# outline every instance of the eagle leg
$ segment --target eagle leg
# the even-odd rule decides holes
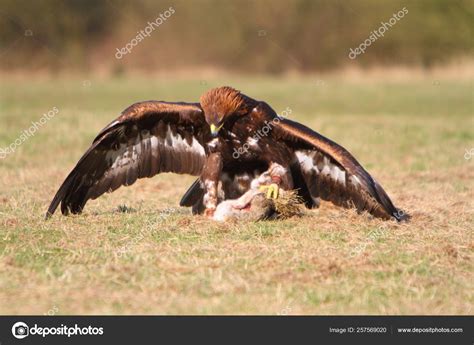
[[[218,184],[222,169],[222,158],[220,153],[216,152],[210,154],[207,158],[203,168],[203,171],[200,178],[205,190],[203,198],[203,202],[205,209],[204,214],[209,217],[212,217],[217,206],[218,200]]]
[[[273,162],[269,165],[269,169],[261,175],[261,176],[258,180],[258,186],[261,191],[265,191],[266,189],[268,199],[272,198],[277,199],[279,195],[279,189],[281,188],[287,190],[293,189],[293,181],[290,169],[278,163]]]
[[[286,190],[292,189],[293,187],[293,181],[290,168],[277,163],[272,162],[274,163],[271,163],[268,170],[271,178],[272,183],[276,184],[280,187]]]

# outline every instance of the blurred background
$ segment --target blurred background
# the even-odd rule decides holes
[[[166,72],[209,69],[239,72],[276,74],[290,72],[327,71],[349,66],[361,67],[402,65],[428,68],[467,59],[473,55],[474,0],[412,0],[404,1],[352,0],[296,0],[286,1],[264,0],[241,0],[229,1],[207,0],[184,1],[178,0],[134,1],[112,0],[48,0],[42,1],[0,0],[0,69],[4,71],[38,71],[51,73],[91,71],[114,75],[135,71],[153,72]],[[352,59],[348,59],[349,49],[358,47],[370,34],[404,7],[409,12],[366,49],[371,53]],[[121,59],[116,58],[117,49],[122,48],[171,6],[175,11]]]

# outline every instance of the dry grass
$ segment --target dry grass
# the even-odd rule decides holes
[[[82,82],[75,79],[26,82],[2,79],[0,147],[8,145],[32,122],[55,105],[61,111],[14,153],[0,162],[0,314],[42,314],[55,309],[60,314],[364,314],[472,314],[473,294],[473,159],[464,159],[465,150],[474,146],[471,83],[447,79],[435,84],[428,78],[407,83],[388,81],[344,83],[337,78],[324,80],[324,84],[311,79],[212,79],[204,81],[120,80]],[[230,84],[272,104],[278,112],[289,106],[293,111],[292,116],[346,146],[384,186],[398,206],[414,215],[410,224],[387,223],[325,204],[304,216],[271,222],[218,224],[203,218],[190,216],[188,209],[172,209],[193,178],[167,174],[143,181],[89,203],[83,215],[71,217],[55,216],[46,223],[42,217],[56,189],[98,131],[131,102],[145,99],[196,100],[205,89],[222,84]]]
[[[303,216],[305,213],[304,200],[297,194],[297,190],[289,190],[287,191],[281,190],[277,199],[274,201],[275,209],[278,214],[278,218],[281,220],[291,218],[297,216]]]

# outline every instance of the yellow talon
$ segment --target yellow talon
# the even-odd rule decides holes
[[[279,188],[277,184],[273,183],[269,185],[260,186],[259,189],[260,191],[265,192],[266,189],[266,195],[267,199],[272,199],[270,198],[276,199],[278,198],[279,192]]]

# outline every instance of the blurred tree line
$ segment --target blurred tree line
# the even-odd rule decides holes
[[[129,69],[150,70],[170,70],[208,66],[236,71],[278,73],[290,70],[308,71],[330,69],[351,64],[362,66],[379,65],[411,65],[427,67],[447,62],[456,57],[471,57],[473,52],[474,0],[407,0],[403,1],[355,0],[236,0],[232,1],[212,0],[158,0],[154,1],[108,0],[50,0],[38,1],[16,0],[0,0],[0,70],[34,70],[43,69],[55,71],[103,68],[116,72]],[[404,7],[408,10],[407,14],[367,48],[366,52],[353,60],[348,58],[349,48],[357,48],[370,34]],[[117,50],[122,48],[171,6],[176,11],[121,59],[116,58]]]

